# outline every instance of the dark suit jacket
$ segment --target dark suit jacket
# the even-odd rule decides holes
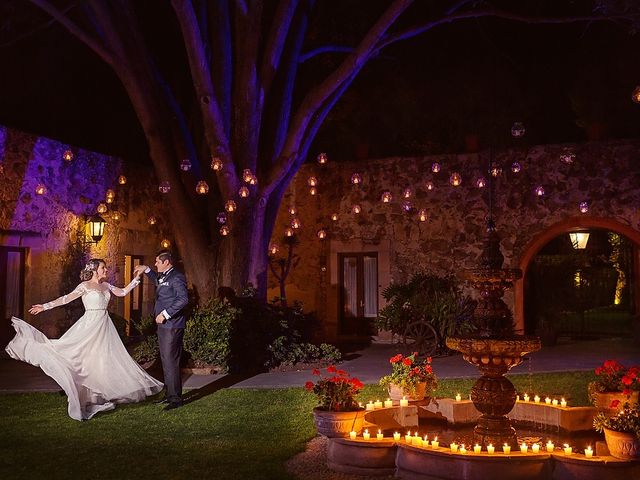
[[[188,295],[185,275],[174,268],[163,278],[159,280],[159,274],[152,269],[146,274],[154,283],[156,287],[156,298],[154,310],[155,317],[165,309],[170,316],[163,324],[158,324],[158,328],[184,328],[186,321],[184,311],[188,303]]]

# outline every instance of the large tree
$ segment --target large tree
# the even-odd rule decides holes
[[[568,16],[541,16],[539,12],[501,10],[487,2],[464,0],[411,6],[414,1],[358,2],[366,17],[378,9],[369,26],[350,45],[318,44],[318,34],[310,26],[319,6],[314,0],[171,0],[173,21],[179,27],[181,56],[168,63],[154,47],[142,15],[152,15],[157,4],[118,0],[89,0],[82,2],[52,2],[45,0],[30,0],[74,35],[112,68],[128,95],[146,137],[150,156],[159,182],[169,181],[172,189],[166,194],[174,235],[188,274],[200,297],[211,297],[219,284],[239,288],[251,282],[263,296],[266,292],[267,251],[279,205],[289,182],[307,158],[312,141],[328,113],[366,64],[387,46],[452,22],[487,17],[533,23],[555,23],[609,19],[628,23],[631,17],[626,2],[596,2],[583,12],[573,11]],[[301,65],[321,55],[332,55],[331,69],[313,82],[301,78]],[[238,210],[229,215],[230,235],[221,238],[216,217],[227,200],[235,200]],[[203,179],[214,187],[204,202],[195,195],[194,182]],[[184,101],[183,85],[175,71],[188,70],[191,103]],[[179,165],[185,157],[193,163],[193,175],[181,175]],[[257,178],[257,185],[248,185],[243,179],[246,169]],[[213,157],[222,160],[223,169],[215,172],[209,167]],[[238,192],[243,185],[250,189],[250,197],[240,200]],[[334,23],[327,31],[334,34],[340,30]],[[344,31],[358,31],[351,25],[343,25]],[[406,12],[415,9],[416,16]]]

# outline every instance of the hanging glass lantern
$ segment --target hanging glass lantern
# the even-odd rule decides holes
[[[168,239],[164,238],[160,243],[161,247],[165,249],[167,249],[171,247],[171,243]]]
[[[390,191],[384,191],[381,196],[381,201],[384,203],[390,203],[392,200],[392,195]]]
[[[338,219],[338,214],[336,213],[332,213],[331,216],[331,220],[333,221],[337,221]]]
[[[326,164],[328,161],[328,157],[326,153],[319,153],[317,157],[317,162],[322,165]]]
[[[221,159],[217,157],[213,156],[215,157],[212,157],[211,166],[210,164],[211,169],[217,172],[221,171],[223,168],[223,163]]]
[[[74,156],[73,152],[71,150],[67,150],[63,152],[63,160],[69,162],[73,160]]]
[[[279,247],[275,242],[274,244],[273,242],[269,244],[268,250],[268,254],[271,256],[276,256],[279,251]]]
[[[204,195],[208,193],[209,191],[209,187],[206,181],[202,180],[197,183],[197,184],[195,188],[196,189],[196,193],[200,195]]]
[[[258,183],[258,179],[256,175],[252,175],[248,183],[253,186],[257,185]]]
[[[290,206],[288,210],[288,213],[291,215],[296,215],[297,211],[297,208],[294,206]]]
[[[169,193],[169,192],[171,188],[170,182],[166,181],[164,181],[159,184],[159,189],[160,193],[166,194]]]
[[[99,203],[96,209],[96,212],[99,214],[103,214],[107,212],[108,210],[108,209],[107,205],[103,202],[102,202],[100,203]]]
[[[360,174],[358,173],[353,173],[350,179],[350,181],[353,185],[357,185],[362,183],[362,178]]]
[[[44,195],[47,193],[47,189],[45,185],[41,183],[38,183],[35,189],[35,193],[38,195]]]
[[[191,161],[187,158],[186,158],[182,160],[180,164],[180,169],[185,172],[191,170],[192,166],[192,165]]]
[[[290,227],[286,227],[284,231],[285,238],[286,237],[292,237],[294,234],[294,230]]]
[[[113,211],[111,215],[111,219],[115,222],[120,222],[118,221],[122,220],[122,214],[118,211]]]
[[[431,171],[434,173],[439,173],[441,170],[441,164],[437,162],[434,162],[431,167]]]
[[[636,86],[632,93],[632,100],[636,103],[640,103],[640,86]]]
[[[121,185],[125,185],[127,183],[127,179],[126,176],[122,175],[121,174],[118,178],[118,183]]]
[[[318,191],[319,190],[315,187],[310,187],[309,191],[310,195],[314,196],[317,195]]]
[[[518,162],[513,162],[511,166],[511,171],[514,173],[518,173],[520,172],[522,168],[520,163]]]
[[[482,177],[477,178],[475,182],[476,187],[479,188],[483,188],[486,186],[486,182],[485,178],[481,176]]]
[[[418,217],[421,222],[426,222],[427,220],[427,213],[426,209],[420,209],[418,213]]]
[[[299,219],[296,217],[294,217],[291,222],[291,228],[295,229],[299,229],[301,227],[301,223]]]
[[[326,239],[327,235],[327,231],[323,228],[322,228],[318,230],[316,234],[319,239],[322,240]]]
[[[244,186],[242,186],[241,188],[240,186],[238,193],[241,198],[246,198],[250,195],[250,191],[248,187]]]
[[[462,181],[462,179],[461,175],[457,172],[453,172],[449,178],[449,182],[452,186],[456,187],[461,185]]]
[[[223,224],[227,222],[227,216],[225,212],[219,212],[216,217],[216,221],[220,224]]]
[[[413,206],[411,202],[409,201],[403,201],[401,206],[404,211],[408,213],[412,211],[413,210]]]
[[[316,177],[314,176],[310,176],[307,180],[307,184],[312,187],[314,186],[318,186],[318,181]]]
[[[221,235],[223,236],[227,236],[230,232],[230,228],[229,226],[225,224],[226,225],[222,225],[219,230]]]
[[[511,135],[515,138],[519,138],[523,136],[524,136],[525,132],[526,131],[523,123],[521,122],[514,122],[511,128]]]
[[[410,188],[408,187],[404,189],[402,194],[403,198],[407,199],[412,197],[413,195],[413,190]]]
[[[544,186],[537,186],[534,191],[535,195],[539,197],[543,197],[545,195],[545,191],[543,187]]]
[[[225,210],[228,212],[233,212],[237,209],[235,201],[231,200],[228,200],[225,204]]]
[[[357,214],[361,213],[361,206],[357,204],[356,204],[352,206],[351,210],[353,214]]]
[[[425,183],[425,187],[427,191],[431,191],[434,190],[435,187],[433,183],[434,182],[428,181]]]
[[[560,156],[560,161],[566,165],[570,165],[574,163],[576,156],[574,152],[570,150],[566,149]]]
[[[502,169],[499,164],[495,163],[493,163],[490,168],[489,171],[490,174],[495,178],[496,178],[501,175],[503,170]]]
[[[249,183],[252,179],[253,178],[253,174],[250,169],[244,169],[243,172],[243,180],[245,183]]]
[[[106,202],[109,204],[114,202],[115,198],[116,195],[114,190],[112,189],[108,189],[105,194]]]
[[[155,225],[157,222],[157,220],[155,216],[152,215],[148,217],[147,221],[149,225]]]
[[[587,201],[583,201],[579,203],[579,211],[584,214],[588,213],[589,209],[589,202]]]

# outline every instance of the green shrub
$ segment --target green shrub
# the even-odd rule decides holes
[[[283,365],[294,365],[298,363],[322,363],[328,365],[339,362],[342,357],[341,352],[334,346],[329,344],[323,343],[318,346],[313,344],[304,342],[300,343],[290,341],[290,337],[284,335],[275,339],[268,347],[272,355],[267,364],[268,367],[277,367]]]
[[[145,336],[154,335],[156,332],[157,325],[156,327],[155,317],[150,314],[149,315],[143,316],[138,320],[134,319],[131,320],[133,326],[138,333]]]
[[[142,364],[143,363],[151,362],[152,361],[159,357],[159,348],[158,344],[157,335],[151,335],[146,337],[134,347],[132,354],[133,359]]]

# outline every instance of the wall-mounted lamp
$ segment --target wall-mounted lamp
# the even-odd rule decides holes
[[[95,214],[89,218],[86,224],[87,234],[86,238],[86,243],[98,243],[101,239],[103,235],[106,222],[100,215]]]
[[[590,235],[588,232],[571,232],[569,234],[572,245],[574,249],[585,249]]]

